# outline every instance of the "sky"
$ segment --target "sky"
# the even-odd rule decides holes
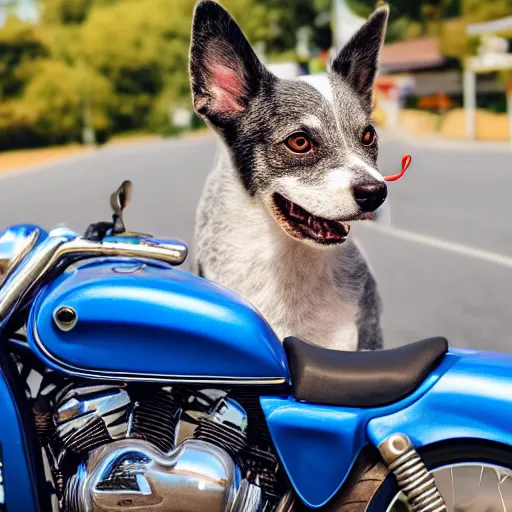
[[[0,27],[4,24],[6,16],[10,13],[14,14],[24,21],[35,21],[37,18],[37,10],[35,0],[0,0]]]

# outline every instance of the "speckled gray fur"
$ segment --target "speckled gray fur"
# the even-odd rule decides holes
[[[196,261],[205,277],[237,291],[256,306],[281,338],[294,334],[322,346],[344,350],[382,348],[382,336],[380,324],[381,306],[375,281],[363,255],[351,237],[339,245],[325,247],[310,241],[300,241],[287,235],[272,213],[271,198],[276,191],[316,216],[350,222],[362,215],[352,193],[353,184],[383,182],[376,167],[377,147],[362,146],[361,135],[371,121],[371,91],[388,14],[385,8],[377,12],[333,62],[330,76],[331,100],[305,81],[288,81],[277,79],[260,64],[236,23],[219,5],[210,0],[203,0],[196,6],[191,53],[191,78],[195,108],[221,137],[217,161],[207,180],[197,213],[196,236]],[[315,153],[297,156],[286,149],[282,141],[296,131],[305,131],[315,142]]]

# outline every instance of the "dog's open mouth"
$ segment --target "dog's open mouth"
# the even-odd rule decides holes
[[[331,245],[343,243],[348,235],[350,230],[351,225],[313,215],[298,205],[288,200],[276,192],[273,196],[273,210],[276,217],[287,233],[296,238],[301,239],[309,239],[319,244]]]

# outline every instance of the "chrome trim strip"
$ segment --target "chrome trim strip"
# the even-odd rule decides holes
[[[38,348],[45,357],[50,361],[59,366],[59,369],[65,373],[77,377],[91,378],[107,380],[122,381],[154,382],[171,384],[230,385],[278,385],[287,384],[287,379],[283,377],[222,377],[218,376],[212,377],[201,377],[159,374],[140,374],[128,372],[109,371],[107,374],[102,371],[98,370],[78,368],[68,363],[61,360],[50,352],[44,345],[40,338],[34,318],[31,331],[35,342]]]

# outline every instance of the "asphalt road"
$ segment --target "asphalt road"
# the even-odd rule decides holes
[[[374,268],[384,301],[384,325],[386,344],[391,347],[438,334],[446,335],[453,345],[493,350],[512,351],[512,229],[509,222],[512,191],[512,152],[506,149],[462,145],[406,143],[384,136],[381,146],[381,169],[386,175],[397,172],[402,154],[409,151],[414,157],[413,165],[404,179],[390,185],[391,227],[384,229],[359,228],[355,234]],[[23,171],[0,175],[0,225],[26,222],[37,223],[47,228],[63,222],[81,232],[90,222],[110,219],[109,194],[125,179],[132,179],[135,188],[134,201],[125,214],[128,229],[192,241],[195,209],[205,177],[211,167],[215,152],[215,141],[210,136],[180,140],[157,141],[126,147],[108,147],[60,162]]]

